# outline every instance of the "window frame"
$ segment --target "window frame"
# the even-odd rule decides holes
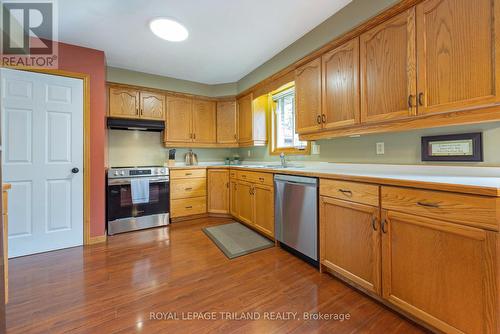
[[[273,96],[277,95],[285,91],[295,87],[295,82],[291,82],[284,85],[276,90],[269,93],[268,96],[268,101],[270,113],[269,130],[271,144],[269,146],[269,155],[279,155],[283,153],[291,155],[310,155],[311,149],[311,144],[309,140],[303,150],[295,147],[277,147],[277,131],[276,127],[278,122],[277,121],[277,110],[275,101],[273,100]],[[296,110],[294,110],[294,116],[296,121]],[[293,97],[296,99],[296,96]],[[296,107],[296,101],[295,104]]]

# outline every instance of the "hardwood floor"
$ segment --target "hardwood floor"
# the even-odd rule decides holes
[[[107,243],[58,251],[9,260],[10,270],[10,301],[7,307],[7,333],[245,333],[421,333],[426,331],[329,275],[322,274],[307,264],[279,248],[268,249],[229,261],[200,229],[205,226],[221,224],[229,220],[210,218],[177,223],[166,228],[149,230],[110,237]],[[190,316],[190,312],[216,312],[216,320],[150,320],[151,312],[159,319],[163,311],[163,317],[173,316],[174,311],[180,319]],[[342,321],[303,320],[303,312],[350,314],[350,319]],[[234,312],[241,318],[243,312],[259,312],[261,320],[223,320],[218,312]],[[298,312],[299,320],[264,320],[265,312]]]

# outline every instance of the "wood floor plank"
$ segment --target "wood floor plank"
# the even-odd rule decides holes
[[[174,224],[164,228],[136,232],[109,237],[107,243],[40,254],[9,260],[11,297],[7,309],[7,333],[260,333],[423,333],[425,330],[329,275],[322,275],[314,268],[279,248],[271,248],[231,260],[227,259],[224,255],[202,231],[202,227],[218,225],[230,221],[222,218],[206,218]],[[150,320],[150,312],[175,312],[179,318],[192,312],[216,312],[216,320]],[[303,312],[350,313],[350,319],[343,321],[303,320]],[[244,312],[261,315],[259,320],[224,320],[220,312],[232,312],[239,316]],[[296,312],[298,320],[264,319],[264,314],[276,314],[276,312]]]

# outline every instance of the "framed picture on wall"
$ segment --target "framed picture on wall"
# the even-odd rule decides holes
[[[467,133],[465,134],[456,134],[432,136],[425,136],[421,138],[421,157],[422,161],[437,161],[460,162],[483,162],[483,156],[482,133]]]

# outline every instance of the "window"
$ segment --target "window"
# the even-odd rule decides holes
[[[289,84],[285,86],[285,88],[272,94],[271,93],[272,105],[272,135],[273,141],[271,149],[271,153],[278,154],[282,152],[294,154],[309,154],[309,144],[305,141],[300,141],[298,135],[295,131],[295,89],[293,85]]]

